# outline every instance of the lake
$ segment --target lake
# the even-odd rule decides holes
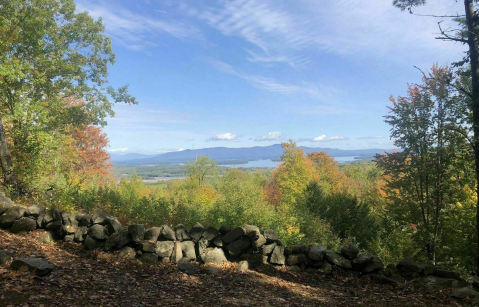
[[[270,159],[265,159],[267,160],[262,160],[248,161],[247,163],[243,164],[237,164],[219,165],[221,166],[237,168],[241,167],[242,168],[262,167],[271,168],[276,168],[280,162],[278,161],[273,161]],[[355,161],[356,156],[348,156],[344,157],[333,157],[338,163],[342,163]]]

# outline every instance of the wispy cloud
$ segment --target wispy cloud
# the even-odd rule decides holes
[[[157,18],[132,12],[118,5],[98,4],[99,2],[81,0],[76,2],[78,12],[88,11],[90,16],[96,19],[101,17],[106,29],[106,33],[125,48],[135,51],[143,51],[146,47],[157,46],[153,41],[153,37],[159,35],[167,35],[181,40],[192,39],[203,39],[202,33],[196,27],[174,19],[168,19],[164,16]]]
[[[349,138],[340,136],[335,136],[328,138],[326,138],[326,135],[319,135],[319,136],[312,138],[301,138],[294,140],[297,142],[331,142],[344,141],[349,140]]]
[[[282,140],[282,133],[280,132],[271,132],[264,136],[258,137],[257,137],[253,140],[255,141],[277,141]]]
[[[230,133],[226,133],[222,134],[217,134],[207,139],[206,141],[238,141],[238,137],[240,136]]]
[[[174,152],[178,152],[186,150],[183,148],[164,148],[166,149],[161,149],[157,150],[157,153],[164,154],[162,153]]]
[[[358,139],[370,140],[371,139],[377,139],[386,138],[383,136],[368,136],[364,137],[359,137]]]
[[[125,152],[129,151],[129,148],[115,148],[117,149],[111,149],[107,151],[109,152]]]

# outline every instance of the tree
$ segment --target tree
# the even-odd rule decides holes
[[[49,118],[42,124],[51,125],[62,119],[77,125],[105,125],[104,117],[114,114],[108,96],[115,102],[137,103],[135,99],[128,93],[127,86],[115,90],[112,86],[104,87],[108,82],[108,65],[114,63],[115,56],[111,49],[111,40],[103,35],[104,29],[101,19],[96,21],[85,12],[75,14],[75,5],[73,0],[1,0],[0,5],[0,159],[5,185],[12,190],[13,194],[25,193],[26,185],[18,180],[9,147],[13,144],[15,150],[17,140],[13,139],[9,142],[4,123],[9,122],[12,131],[25,131],[23,125],[26,119]],[[82,99],[85,103],[70,106],[65,114],[57,111],[68,98]],[[36,120],[31,120],[29,124],[36,125]]]
[[[447,206],[458,202],[462,187],[462,176],[457,176],[458,162],[468,156],[469,148],[465,139],[450,127],[455,127],[458,120],[455,110],[457,99],[450,90],[451,71],[447,68],[439,68],[435,64],[429,77],[423,79],[423,85],[409,85],[408,97],[391,98],[393,106],[389,107],[391,115],[386,116],[386,121],[391,127],[391,137],[397,147],[403,148],[403,152],[398,152],[377,156],[378,165],[385,170],[385,174],[388,178],[389,197],[394,205],[393,210],[397,218],[405,224],[416,224],[428,258],[431,262],[436,263],[436,253],[439,236],[444,225],[443,213]]]
[[[323,186],[323,190],[325,189],[332,193],[339,192],[343,186],[343,182],[346,178],[345,174],[338,169],[338,163],[325,152],[314,152],[308,154],[308,158],[313,162],[317,172],[318,172],[320,184]]]
[[[471,89],[467,90],[458,86],[458,90],[462,91],[465,95],[469,96],[471,101],[470,108],[472,112],[473,132],[473,143],[475,167],[476,187],[477,202],[476,205],[476,216],[477,248],[476,263],[479,271],[479,183],[479,154],[479,38],[479,11],[474,7],[474,3],[478,3],[478,0],[464,0],[464,14],[459,15],[455,13],[451,14],[437,15],[430,15],[428,16],[439,18],[454,18],[463,28],[452,30],[442,29],[440,21],[438,24],[441,35],[436,39],[458,42],[468,45],[468,52],[462,61],[456,64],[458,67],[469,63],[470,67],[468,74],[471,79]],[[393,5],[403,10],[408,9],[411,14],[414,14],[412,8],[426,4],[426,0],[394,0]]]
[[[207,156],[200,156],[194,161],[188,163],[184,165],[185,171],[191,180],[198,183],[198,187],[201,187],[204,183],[205,178],[208,176],[212,176],[218,174],[218,168],[216,163]]]

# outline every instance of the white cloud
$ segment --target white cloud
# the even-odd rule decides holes
[[[386,138],[383,136],[367,136],[365,137],[360,137],[357,139],[367,139],[365,140],[370,139],[375,139]]]
[[[156,152],[161,154],[165,153],[174,152],[179,152],[184,150],[183,148],[175,149],[170,148],[168,149],[160,149]]]
[[[118,148],[116,149],[111,149],[107,151],[109,152],[125,152],[129,151],[129,148]]]
[[[253,140],[255,141],[277,141],[282,139],[282,133],[280,132],[271,132],[264,136],[258,137],[257,137]]]
[[[326,135],[321,135],[319,136],[318,136],[314,138],[313,139],[314,143],[315,142],[323,141],[326,137]]]
[[[238,141],[238,137],[240,136],[230,133],[226,133],[222,134],[217,134],[206,140],[209,141]]]
[[[160,18],[156,18],[131,12],[130,10],[125,9],[118,5],[98,4],[98,2],[92,2],[85,0],[76,1],[76,12],[88,11],[90,16],[96,19],[101,17],[107,34],[112,37],[114,41],[119,43],[126,48],[135,51],[143,51],[146,47],[157,46],[152,42],[152,38],[156,35],[168,35],[182,40],[191,39],[203,39],[201,32],[192,26],[173,19],[166,19],[165,15]]]
[[[326,141],[324,142],[331,141],[341,141],[348,140],[349,138],[338,136],[334,136],[329,139],[323,141]]]

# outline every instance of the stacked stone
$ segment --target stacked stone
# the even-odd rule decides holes
[[[408,279],[421,278],[426,286],[441,289],[449,286],[458,287],[466,283],[457,273],[439,269],[431,265],[420,265],[409,258],[402,259],[397,265],[388,265],[385,270],[381,260],[376,256],[368,254],[359,254],[359,249],[351,245],[343,247],[339,252],[329,250],[327,245],[304,246],[298,245],[284,246],[274,230],[268,229],[261,232],[257,226],[249,225],[232,229],[223,226],[219,229],[196,223],[189,231],[182,223],[173,228],[166,223],[158,227],[147,228],[142,224],[123,226],[115,217],[107,216],[97,209],[93,214],[61,212],[53,208],[47,210],[41,206],[33,205],[27,208],[16,205],[4,195],[0,193],[0,226],[16,233],[44,229],[48,231],[39,237],[39,241],[47,243],[57,240],[81,243],[86,250],[102,249],[106,251],[118,251],[118,257],[122,258],[127,257],[151,264],[161,261],[171,261],[177,263],[180,269],[190,274],[197,272],[190,262],[195,261],[220,265],[227,261],[240,261],[239,270],[251,269],[264,264],[270,264],[278,266],[287,266],[290,270],[297,271],[309,269],[317,270],[327,275],[336,272],[352,276],[368,276],[382,283],[392,284]]]

